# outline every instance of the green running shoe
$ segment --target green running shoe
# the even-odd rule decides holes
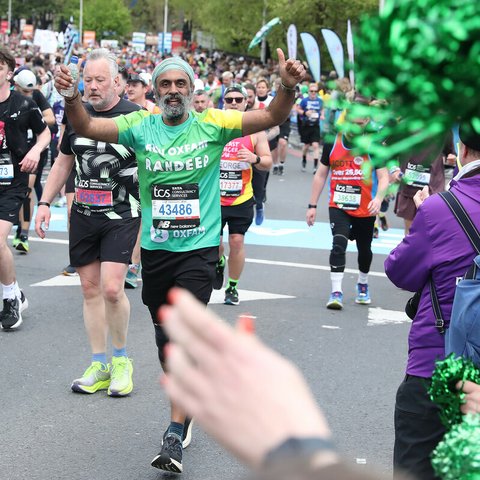
[[[109,363],[106,367],[101,362],[95,361],[86,370],[81,378],[75,379],[72,383],[71,388],[74,392],[81,393],[87,393],[91,394],[96,392],[99,390],[105,390],[109,388],[111,375]]]
[[[127,357],[123,356],[121,357],[112,357],[112,367],[110,385],[107,392],[109,396],[114,396],[119,397],[128,395],[133,389],[133,382],[132,378],[133,374],[133,362]]]
[[[27,254],[29,250],[29,246],[28,237],[25,235],[21,235],[16,246],[15,247],[16,250],[23,254]]]
[[[20,238],[15,236],[12,240],[12,247],[16,249],[17,245],[18,246],[20,242]]]

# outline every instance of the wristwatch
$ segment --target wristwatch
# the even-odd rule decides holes
[[[260,156],[257,156],[256,159],[255,164],[254,162],[255,165],[260,163],[261,161],[261,160]]]
[[[311,455],[316,452],[323,451],[335,451],[335,444],[329,439],[318,437],[313,437],[301,438],[291,437],[275,448],[268,452],[263,462],[267,465],[278,459],[292,457],[298,458],[300,456],[306,457]]]
[[[317,206],[318,205],[308,204],[308,208],[310,209],[311,208],[315,208],[316,210]]]

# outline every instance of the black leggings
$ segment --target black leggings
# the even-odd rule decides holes
[[[338,208],[329,207],[329,214],[330,222],[333,238],[332,248],[330,254],[330,266],[332,272],[342,272],[345,270],[346,258],[346,252],[348,240],[355,240],[358,252],[358,267],[361,273],[365,273],[369,272],[373,256],[371,249],[371,245],[373,237],[373,232],[375,217],[354,217],[350,215],[345,211]]]
[[[256,208],[261,209],[263,208],[263,204],[266,198],[266,188],[268,180],[269,172],[267,171],[258,170],[255,168],[253,168],[252,177],[252,186],[255,200]]]

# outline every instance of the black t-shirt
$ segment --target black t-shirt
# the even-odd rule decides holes
[[[32,98],[24,96],[17,92],[12,91],[8,99],[0,103],[0,188],[10,188],[18,186],[24,186],[28,184],[28,173],[20,171],[19,163],[30,149],[31,145],[28,141],[28,131],[30,130],[35,135],[42,133],[47,127],[44,121],[41,113],[37,105]]]
[[[52,108],[51,107],[46,98],[40,90],[35,89],[33,92],[32,98],[38,106],[41,112],[42,112],[50,108]]]
[[[138,217],[140,212],[137,163],[134,151],[121,145],[95,141],[84,137],[77,136],[68,122],[63,136],[60,151],[67,155],[75,155],[76,168],[74,209],[78,212],[87,215],[95,214],[104,215],[111,219]],[[91,116],[110,118],[140,110],[141,107],[127,100],[121,99],[111,110],[98,112],[88,103],[84,105]]]

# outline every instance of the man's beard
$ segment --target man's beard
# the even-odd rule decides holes
[[[159,99],[158,104],[163,114],[168,120],[172,121],[176,121],[181,119],[184,115],[190,108],[193,97],[193,91],[189,95],[185,96],[181,94],[177,93],[173,94],[167,94],[163,96]],[[173,99],[176,99],[180,102],[176,105],[172,105],[167,102]]]

